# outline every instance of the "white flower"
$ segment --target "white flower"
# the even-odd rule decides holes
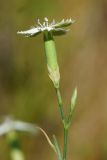
[[[48,21],[48,17],[47,19],[45,16],[44,21],[42,24],[38,18],[37,22],[37,26],[36,27],[32,27],[31,29],[24,31],[19,31],[16,33],[24,35],[27,37],[30,37],[35,36],[40,33],[46,31],[50,32],[50,30],[53,34],[54,35],[60,35],[64,34],[69,30],[64,29],[64,27],[67,27],[76,21],[70,19],[64,20],[64,18],[61,22],[57,22],[57,24],[54,19],[50,24]]]
[[[37,130],[33,124],[28,123],[21,121],[16,120],[18,121],[16,121],[11,118],[7,117],[3,120],[5,121],[1,124],[0,125],[0,136],[6,134],[11,131],[15,130],[16,131],[23,131],[33,133],[33,134],[37,132]]]

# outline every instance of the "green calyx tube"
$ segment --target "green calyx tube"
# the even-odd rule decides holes
[[[60,78],[59,68],[57,60],[57,55],[56,51],[55,44],[52,33],[48,31],[45,31],[44,36],[45,51],[47,64],[49,75],[50,78],[54,84],[55,88],[59,88],[59,84]]]

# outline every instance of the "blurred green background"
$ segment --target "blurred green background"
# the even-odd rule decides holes
[[[47,71],[43,46],[42,35],[38,35],[37,37],[31,39],[29,38],[25,38],[16,34],[18,30],[25,30],[36,24],[36,19],[40,17],[41,21],[44,17],[48,17],[50,21],[54,18],[57,21],[68,18],[72,18],[76,20],[76,23],[71,26],[71,29],[66,36],[59,37],[55,37],[58,54],[58,58],[60,66],[61,78],[61,90],[66,112],[69,104],[72,92],[76,85],[78,88],[78,100],[71,128],[69,134],[69,141],[68,160],[107,160],[107,1],[105,0],[28,0],[17,0],[19,1],[11,0],[10,1],[4,0],[0,2],[0,112],[1,120],[4,115],[12,115],[17,119],[22,120],[40,125],[47,132],[50,137],[54,134],[56,134],[61,145],[63,144],[63,136],[62,127],[59,116],[55,92],[52,84],[47,75]],[[36,159],[43,160],[43,159],[50,160],[55,160],[56,157],[48,145],[47,142],[42,134],[32,137],[26,134],[21,134],[20,138],[22,142],[22,147],[26,155],[26,160],[32,160]],[[8,159],[8,150],[5,139],[0,137],[0,159],[4,160]]]

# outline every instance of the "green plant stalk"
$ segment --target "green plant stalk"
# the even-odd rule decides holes
[[[64,124],[64,109],[61,95],[60,90],[59,88],[56,88],[56,93],[58,102],[59,110],[61,115],[61,119]]]
[[[24,155],[20,147],[20,145],[17,135],[18,134],[14,131],[10,131],[6,136],[8,145],[9,147],[11,160],[25,160]]]
[[[64,143],[63,156],[63,160],[66,160],[67,154],[67,147],[68,135],[68,128],[64,127]]]
[[[56,75],[56,71],[58,71],[59,71],[60,70],[56,70],[59,68],[57,59],[57,55],[56,51],[55,44],[52,33],[50,32],[45,32],[44,37],[45,48],[45,52],[47,63],[49,74],[49,76],[53,83],[55,88],[58,102],[59,109],[61,117],[61,120],[63,124],[64,130],[64,139],[63,154],[63,160],[66,160],[67,150],[67,146],[68,132],[68,128],[66,124],[66,122],[67,124],[66,119],[64,115],[64,109],[61,95],[59,86],[60,80],[59,75],[61,74],[58,72],[57,73]],[[57,147],[58,149],[58,146]]]
[[[67,123],[66,119],[64,115],[64,109],[61,95],[60,90],[58,87],[56,90],[58,103],[59,105],[60,112],[63,125],[64,129],[64,140],[63,153],[63,160],[66,160],[67,152],[67,145],[68,137],[68,133],[69,125],[67,125]]]

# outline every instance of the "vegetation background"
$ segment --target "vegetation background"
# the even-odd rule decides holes
[[[72,25],[69,33],[65,36],[55,38],[57,49],[61,75],[61,87],[65,108],[66,111],[70,101],[72,91],[76,85],[78,88],[78,100],[75,112],[73,116],[73,120],[69,135],[69,143],[68,160],[106,160],[107,158],[107,1],[105,0],[29,0],[9,0],[11,1],[4,0],[0,2],[0,114],[1,120],[4,115],[12,115],[17,119],[38,124],[47,132],[50,137],[55,133],[58,137],[61,145],[63,142],[63,133],[58,111],[57,103],[54,89],[49,78],[48,78],[42,39],[42,35],[38,35],[37,37],[31,39],[29,38],[25,38],[16,34],[18,30],[23,30],[27,29],[31,26],[36,24],[36,19],[38,18],[42,19],[47,16],[51,22],[53,18],[57,21],[68,18],[72,18],[76,20],[76,23]],[[20,134],[20,139],[22,142],[22,148],[26,155],[26,160],[32,160],[36,159],[43,160],[43,159],[50,160],[48,159],[55,160],[56,158],[53,152],[48,145],[43,135],[39,134],[34,137],[24,134]],[[8,154],[9,156],[7,145],[4,137],[0,137],[0,159],[4,160],[8,159]]]

